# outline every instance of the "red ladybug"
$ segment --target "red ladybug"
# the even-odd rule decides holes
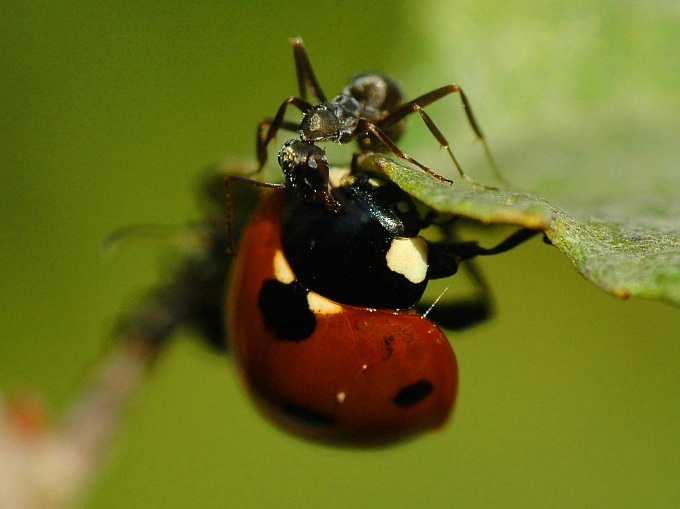
[[[378,445],[396,441],[444,424],[450,415],[457,392],[458,369],[453,351],[446,337],[434,323],[414,312],[372,309],[339,304],[304,288],[297,280],[283,253],[281,242],[284,190],[274,189],[266,192],[242,238],[227,301],[228,332],[237,365],[257,405],[281,426],[306,438],[348,445]]]

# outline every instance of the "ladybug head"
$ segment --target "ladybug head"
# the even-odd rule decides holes
[[[324,150],[312,143],[295,139],[291,139],[284,144],[279,152],[278,160],[284,174],[287,188],[299,199],[306,203],[317,203],[321,201],[330,212],[338,212],[341,206],[331,194],[331,186],[329,178],[329,166]]]

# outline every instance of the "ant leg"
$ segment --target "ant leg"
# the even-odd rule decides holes
[[[281,129],[292,132],[298,132],[300,128],[300,124],[296,122],[289,121],[283,120],[278,128]],[[263,131],[271,125],[274,119],[272,117],[268,117],[261,120],[259,124],[259,129],[263,130]]]
[[[485,155],[495,177],[499,182],[508,185],[507,181],[503,178],[493,158],[485,138],[473,113],[469,100],[461,87],[455,83],[434,90],[404,104],[379,122],[378,126],[384,129],[394,125],[408,115],[418,111],[430,131],[440,144],[447,150],[461,177],[474,185],[481,186],[465,174],[456,159],[446,139],[428,115],[421,109],[450,94],[458,93],[461,99],[462,104],[469,123],[477,138],[482,144]]]
[[[437,140],[442,147],[446,149],[450,157],[460,176],[470,184],[476,187],[480,187],[487,190],[498,190],[495,188],[480,184],[466,174],[459,163],[453,152],[448,141],[444,136],[431,118],[420,105],[413,103],[409,103],[408,113],[418,112],[431,133]]]
[[[241,175],[227,174],[224,181],[225,185],[226,216],[227,224],[227,254],[231,255],[235,254],[236,249],[236,245],[234,227],[234,201],[232,191],[232,181],[249,185],[254,187],[283,189],[286,184],[260,182]]]
[[[300,95],[299,97],[306,101],[306,95],[308,89],[320,104],[328,101],[317,80],[303,42],[300,37],[289,39],[293,47],[297,78]]]
[[[299,109],[303,114],[309,111],[313,106],[304,100],[296,97],[289,97],[282,103],[273,119],[268,118],[261,120],[258,126],[256,142],[257,156],[259,164],[257,171],[262,169],[267,159],[267,147],[269,143],[276,135],[279,129],[282,128],[295,131],[299,129],[299,125],[284,120],[285,113],[288,106],[292,105]],[[270,126],[266,131],[265,136],[265,127]]]
[[[364,118],[359,118],[356,126],[355,133],[362,133],[369,132],[375,136],[382,144],[396,156],[418,167],[433,177],[447,184],[454,184],[454,181],[446,178],[436,172],[413,158],[399,149],[397,145],[374,123]]]
[[[301,38],[293,38],[289,40],[293,47],[299,93],[299,97],[290,97],[283,102],[274,117],[263,119],[258,125],[256,143],[256,153],[259,164],[257,171],[261,170],[267,159],[267,147],[270,141],[275,138],[279,129],[294,131],[299,131],[299,124],[283,120],[288,105],[292,105],[299,109],[303,114],[308,112],[313,106],[306,99],[308,89],[319,102],[327,102],[324,94],[313,71],[312,65]]]
[[[273,117],[268,117],[261,120],[258,125],[256,142],[257,146],[257,154],[259,165],[257,169],[252,173],[257,173],[262,169],[267,158],[267,148],[268,142],[265,134],[271,127],[274,121]],[[300,128],[299,123],[284,120],[279,123],[277,131],[282,129],[287,131],[298,132]],[[272,139],[276,136],[274,135]]]
[[[438,303],[437,301],[427,307],[421,303],[418,307],[421,312],[431,320],[443,327],[452,330],[460,330],[480,323],[490,318],[494,310],[493,302],[490,289],[480,270],[473,261],[467,260],[460,265],[475,287],[474,295],[451,302]]]

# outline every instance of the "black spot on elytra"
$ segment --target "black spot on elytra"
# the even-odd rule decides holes
[[[316,319],[313,312],[309,309],[307,298],[308,291],[297,282],[286,284],[276,280],[267,280],[263,283],[258,300],[258,304],[265,326],[270,330],[274,331],[277,337],[282,340],[299,341],[309,338],[315,330],[316,324]]]
[[[384,338],[383,339],[383,343],[386,350],[388,354],[386,358],[392,357],[391,356],[394,350],[394,337],[392,336],[388,336]]]
[[[309,409],[309,408],[292,403],[287,403],[280,408],[282,412],[289,417],[313,426],[323,427],[337,424],[334,418],[326,414]]]
[[[404,387],[394,396],[393,401],[397,406],[404,408],[408,408],[419,403],[429,396],[435,390],[431,382],[427,380],[422,380]]]

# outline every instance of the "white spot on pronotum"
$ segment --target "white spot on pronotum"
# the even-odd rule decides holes
[[[274,256],[273,265],[275,279],[280,282],[285,284],[289,284],[295,281],[295,276],[286,259],[282,251],[281,250],[277,250]]]
[[[338,403],[343,403],[346,397],[346,394],[343,390],[342,392],[338,392],[336,395],[336,399]]]
[[[310,291],[307,295],[307,300],[309,309],[316,314],[329,314],[340,313],[344,310],[340,305],[323,297],[318,294]]]
[[[421,237],[415,237],[411,238],[394,238],[386,255],[387,267],[394,272],[401,274],[414,284],[420,283],[426,278],[428,266],[427,261],[427,242]]]
[[[349,175],[352,169],[348,168],[336,167],[332,167],[329,171],[329,180],[332,187],[340,187],[344,182]]]

